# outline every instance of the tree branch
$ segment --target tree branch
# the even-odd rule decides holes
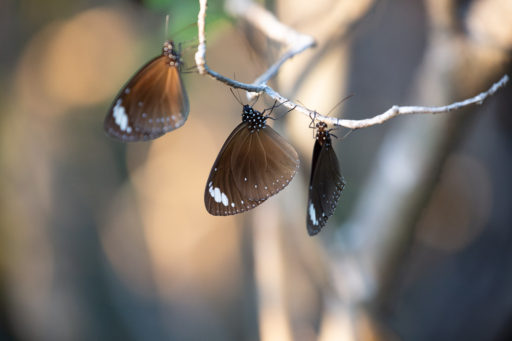
[[[433,107],[411,106],[394,106],[382,113],[368,119],[356,120],[341,119],[322,115],[315,111],[288,99],[266,84],[268,80],[275,76],[284,63],[298,54],[310,48],[315,46],[315,40],[310,36],[301,34],[279,22],[275,16],[260,6],[249,0],[237,2],[232,1],[228,2],[230,12],[245,19],[272,39],[288,45],[288,50],[268,69],[251,84],[240,82],[221,75],[209,68],[206,62],[206,48],[205,21],[207,5],[207,0],[199,0],[200,8],[198,15],[198,48],[194,58],[199,74],[209,76],[231,87],[245,90],[250,93],[257,94],[264,93],[289,109],[294,109],[308,116],[335,126],[340,126],[351,129],[359,129],[381,124],[399,115],[420,114],[433,114],[453,111],[474,104],[480,104],[502,87],[508,82],[509,78],[506,74],[488,90],[468,99],[443,106]]]

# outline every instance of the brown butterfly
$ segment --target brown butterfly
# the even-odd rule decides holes
[[[181,58],[172,41],[165,41],[161,55],[151,60],[136,73],[121,90],[115,99],[104,122],[104,130],[111,137],[124,142],[129,142],[154,139],[182,126],[185,122],[189,113],[189,102],[180,74]]]
[[[329,217],[332,216],[337,205],[341,193],[345,185],[343,178],[341,174],[337,158],[332,146],[330,130],[327,128],[327,124],[319,121],[316,125],[317,130],[315,143],[313,152],[312,165],[309,190],[307,212],[307,228],[309,235],[313,236],[318,233],[325,225]]]
[[[206,184],[204,199],[207,211],[213,215],[231,215],[241,213],[257,206],[286,187],[294,176],[299,166],[298,154],[293,147],[265,122],[270,117],[264,114],[266,110],[262,112],[255,110],[249,105],[243,105],[242,121],[229,136],[222,147],[212,168]]]

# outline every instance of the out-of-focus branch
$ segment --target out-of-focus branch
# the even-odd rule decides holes
[[[409,121],[393,128],[382,143],[375,163],[350,217],[344,223],[339,233],[343,235],[345,250],[361,266],[353,285],[347,280],[337,283],[339,291],[349,291],[360,302],[372,300],[382,287],[393,278],[393,268],[398,263],[395,258],[407,245],[407,237],[415,226],[415,221],[429,197],[444,161],[457,139],[461,137],[461,128],[467,116],[444,115],[443,119],[420,122]],[[428,0],[431,25],[428,44],[423,62],[416,78],[415,100],[439,102],[448,102],[459,96],[464,96],[482,87],[484,83],[502,73],[508,59],[507,50],[498,51],[491,46],[476,45],[468,38],[454,33],[456,26],[450,24],[455,12],[447,9],[455,5],[454,0]],[[446,106],[426,108],[416,107],[399,107],[400,114],[421,113],[436,113],[465,108],[473,104],[478,104],[507,84],[509,77],[505,75],[488,90],[472,98]],[[343,270],[346,266],[337,259],[339,245],[333,245],[331,264],[333,273]],[[478,74],[466,70],[479,70]],[[501,10],[496,6],[495,11]]]
[[[277,18],[260,6],[250,1],[230,2],[231,13],[244,18],[254,26],[262,31],[270,38],[288,45],[288,49],[279,60],[275,63],[251,84],[240,82],[224,76],[210,69],[206,62],[206,48],[205,21],[207,5],[207,0],[200,0],[200,9],[198,15],[198,47],[195,57],[196,64],[199,74],[207,75],[232,87],[243,89],[251,93],[264,93],[281,103],[285,107],[298,111],[308,116],[327,123],[352,129],[359,129],[381,124],[399,115],[418,114],[432,114],[453,111],[474,104],[480,104],[489,96],[493,94],[507,83],[509,78],[506,74],[488,90],[474,97],[458,102],[443,106],[435,107],[407,106],[394,106],[383,113],[368,119],[358,120],[350,120],[324,116],[302,105],[293,102],[282,95],[266,84],[267,81],[276,75],[280,67],[289,59],[315,45],[313,37],[301,34],[282,24]]]

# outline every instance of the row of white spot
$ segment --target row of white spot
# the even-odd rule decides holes
[[[115,122],[119,127],[121,131],[125,131],[128,133],[132,133],[132,128],[129,124],[128,119],[125,108],[121,104],[123,100],[119,99],[113,109],[113,115]],[[174,122],[176,118],[175,114],[170,117],[155,118],[156,123],[162,122],[160,123],[170,122],[172,118]],[[147,113],[142,113],[142,117],[145,118],[147,117]],[[154,120],[150,118],[148,121],[150,124]],[[176,122],[175,127],[178,127],[178,122]]]
[[[342,189],[338,191],[333,192],[330,198],[330,200],[327,200],[327,204],[330,204],[332,209],[335,209],[342,190],[343,190],[344,184],[343,182],[337,182],[337,187]],[[312,202],[310,200],[309,207],[309,216],[311,221],[314,226],[319,225],[319,222],[316,216],[316,211]],[[322,211],[322,219],[326,220],[327,216],[324,211],[323,213]],[[327,196],[324,194],[322,194],[322,198],[324,198]],[[310,191],[312,189],[311,185],[310,187]]]
[[[311,221],[314,226],[315,224],[315,226],[319,224],[319,222],[316,217],[316,211],[312,202],[310,202],[309,207],[309,216]]]
[[[221,203],[225,206],[228,206],[229,202],[229,201],[226,194],[219,189],[221,188],[217,187],[213,188],[213,185],[211,181],[209,184],[209,191],[210,195],[214,198],[215,202],[220,203]],[[235,207],[235,203],[233,202],[232,201],[231,206],[231,207]]]
[[[125,108],[121,105],[122,101],[121,99],[118,99],[113,109],[113,115],[115,122],[119,127],[121,131],[126,131],[127,133],[131,133],[132,129],[129,125],[128,122],[128,117],[126,113]]]
[[[154,121],[157,123],[162,122],[160,123],[170,122],[171,120],[175,121],[175,115],[171,115],[173,116],[169,117],[155,118]],[[152,117],[151,119],[150,117],[148,120],[149,123],[152,123],[153,121]],[[145,117],[147,116],[144,112],[143,115],[143,117]]]
[[[318,226],[320,222],[316,216],[316,211],[314,206],[312,202],[310,200],[309,207],[309,217],[311,221],[314,226]],[[327,220],[327,215],[322,210],[322,214],[321,217],[320,217],[324,224]]]

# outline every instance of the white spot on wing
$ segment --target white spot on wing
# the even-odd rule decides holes
[[[312,202],[310,202],[309,209],[309,213],[310,219],[313,225],[318,225],[319,222],[318,221],[316,217],[316,211]]]
[[[212,186],[212,182],[210,182],[209,185],[209,192],[212,197],[214,197],[214,190]]]
[[[221,197],[222,203],[224,206],[228,206],[228,204],[229,202],[227,197],[225,193],[221,193]]]
[[[121,105],[122,101],[121,99],[118,99],[113,109],[113,115],[115,122],[119,127],[121,131],[127,131],[125,132],[129,133],[133,130],[132,129],[128,124],[128,117],[126,113],[125,108]]]
[[[214,198],[215,202],[220,203],[221,203],[225,206],[229,206],[229,200],[226,194],[221,191],[219,187],[215,187],[214,189],[211,181],[208,185],[208,190],[211,197]],[[234,203],[232,203],[231,206],[234,207]]]
[[[214,190],[214,200],[218,203],[220,203],[222,199],[220,188],[216,187]]]

